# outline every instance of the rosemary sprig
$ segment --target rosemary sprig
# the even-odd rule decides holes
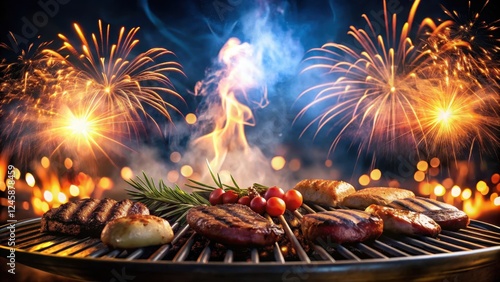
[[[161,179],[156,186],[154,179],[147,176],[145,172],[142,172],[142,179],[139,175],[135,180],[131,179],[125,181],[136,190],[126,189],[132,200],[141,202],[147,206],[152,213],[170,220],[177,221],[184,223],[186,214],[190,208],[201,205],[209,205],[208,194],[215,189],[220,188],[226,190],[234,190],[240,197],[249,194],[249,189],[242,189],[237,183],[233,176],[230,176],[232,184],[230,185],[222,183],[220,175],[213,172],[208,164],[209,171],[215,185],[208,184],[191,179],[187,179],[191,182],[185,185],[195,190],[194,192],[188,193],[180,188],[176,185],[172,188],[167,186]],[[262,193],[269,187],[256,183],[251,186],[258,193]]]
[[[141,202],[147,206],[153,213],[165,218],[171,219],[177,221],[183,222],[185,218],[185,215],[190,208],[201,205],[207,205],[209,204],[208,200],[197,192],[188,193],[177,186],[176,184],[174,188],[169,187],[160,179],[157,186],[153,179],[147,176],[145,172],[142,173],[142,178],[138,176],[135,180],[131,179],[126,182],[136,190],[131,190],[127,189],[128,194],[130,195],[132,200]]]
[[[192,189],[208,192],[214,191],[212,190],[219,188],[226,190],[232,190],[236,192],[240,196],[245,194],[245,189],[241,189],[235,180],[232,175],[230,175],[233,185],[229,185],[222,183],[221,179],[219,174],[215,174],[209,165],[208,164],[208,168],[213,181],[215,184],[215,186],[200,182],[192,179],[187,179],[193,184],[185,184],[187,187],[194,188]]]

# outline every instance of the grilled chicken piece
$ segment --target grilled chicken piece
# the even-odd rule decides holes
[[[365,209],[365,211],[382,219],[384,223],[384,231],[386,231],[397,234],[414,235],[422,235],[436,237],[441,231],[441,227],[431,218],[421,213],[405,210],[397,209],[373,204]]]
[[[445,230],[450,230],[455,231],[467,227],[470,222],[470,220],[466,213],[451,205],[431,199],[419,197],[414,198],[400,199],[389,204],[390,207],[418,212],[422,213],[431,218]]]
[[[370,204],[386,205],[390,203],[395,200],[407,198],[411,197],[415,197],[415,195],[412,191],[405,189],[400,188],[384,187],[372,187],[359,190],[352,194],[348,196],[343,200],[342,205],[346,207],[363,210],[367,208]]]
[[[339,206],[343,199],[347,196],[355,192],[355,188],[350,184],[346,182],[342,181],[333,180],[315,179],[305,179],[295,184],[297,185],[293,188],[297,190],[302,194],[305,201],[311,202],[322,205],[331,206]]]
[[[302,224],[301,228],[303,236],[307,239],[313,241],[323,240],[323,242],[344,243],[355,243],[377,238],[383,233],[383,221],[379,218],[363,211],[353,210],[335,210],[304,215],[302,219]]]
[[[280,227],[272,223],[262,216],[254,212],[247,206],[239,204],[223,204],[214,206],[199,206],[191,208],[186,215],[186,219],[189,225],[198,233],[214,241],[225,245],[242,247],[265,246],[274,244],[284,232]]]
[[[100,237],[102,231],[106,224],[114,219],[136,214],[149,215],[149,210],[144,204],[126,199],[127,200],[117,201],[109,198],[101,199],[93,199],[89,198],[69,202],[48,211],[42,216],[41,223],[41,232],[53,232],[71,235],[80,235],[96,237]]]

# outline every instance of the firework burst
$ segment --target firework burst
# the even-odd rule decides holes
[[[491,137],[491,125],[498,125],[498,100],[494,100],[490,107],[495,109],[492,122],[485,122],[492,117],[484,113],[488,99],[472,95],[457,95],[456,91],[445,91],[426,88],[428,84],[440,90],[439,81],[444,81],[448,86],[457,83],[463,89],[479,88],[484,86],[460,65],[449,62],[456,51],[469,48],[469,43],[457,37],[452,40],[445,40],[443,34],[448,34],[454,22],[449,20],[436,24],[431,18],[425,18],[416,29],[412,25],[420,1],[415,1],[410,10],[406,21],[399,30],[396,15],[388,16],[386,1],[383,1],[384,7],[385,35],[377,34],[368,16],[362,15],[368,25],[368,30],[351,27],[348,33],[360,47],[359,50],[342,44],[328,43],[319,48],[310,50],[303,72],[320,71],[321,76],[327,80],[311,87],[300,94],[298,99],[304,99],[305,95],[313,99],[299,113],[295,119],[303,117],[308,112],[320,111],[305,128],[303,133],[317,124],[316,134],[325,129],[336,130],[336,135],[331,144],[329,154],[333,151],[343,139],[349,139],[354,143],[358,143],[358,155],[364,151],[372,153],[386,153],[411,149],[428,152],[435,147],[435,142],[447,145],[444,149],[454,154],[465,145]],[[444,127],[445,119],[439,121],[432,113],[436,104],[451,109],[460,108],[471,114],[469,121],[476,127],[458,125],[462,116],[454,114],[445,120],[449,127]],[[450,131],[461,131],[460,135],[469,137],[461,142]],[[482,134],[472,140],[468,138],[475,134]],[[436,99],[436,95],[444,95],[443,100]],[[470,103],[475,99],[480,99],[477,103]]]
[[[49,48],[49,43],[43,43],[38,46],[31,46],[20,54],[14,63],[3,62],[0,66],[3,76],[1,91],[4,94],[0,104],[0,113],[2,124],[7,128],[1,134],[2,143],[9,144],[2,149],[18,152],[23,152],[32,157],[38,153],[51,154],[62,151],[79,156],[88,152],[95,157],[96,149],[108,158],[107,149],[114,148],[116,144],[127,147],[119,140],[137,135],[145,119],[149,120],[159,127],[153,116],[148,113],[148,107],[158,112],[168,120],[171,120],[170,110],[179,112],[172,103],[164,99],[168,97],[183,101],[182,97],[177,93],[167,75],[171,73],[182,73],[181,67],[178,63],[164,59],[174,54],[163,48],[153,48],[136,56],[132,55],[139,41],[134,38],[139,28],[133,28],[127,33],[125,28],[120,29],[116,43],[111,43],[110,26],[104,28],[99,20],[99,35],[93,34],[88,39],[77,24],[74,25],[82,49],[75,48],[65,36],[59,35],[63,42],[63,46],[57,50]]]
[[[171,121],[171,116],[168,109],[179,112],[173,104],[164,100],[164,94],[183,100],[181,96],[176,92],[167,74],[174,72],[183,74],[179,63],[162,59],[174,54],[165,48],[152,48],[136,56],[131,55],[139,41],[135,37],[140,28],[133,28],[128,32],[122,27],[119,32],[116,42],[110,41],[110,25],[103,27],[102,22],[98,21],[99,34],[92,33],[88,39],[78,24],[73,25],[82,47],[78,49],[66,36],[59,34],[64,43],[62,47],[56,51],[47,49],[46,53],[59,59],[75,70],[75,88],[70,95],[83,95],[83,99],[90,99],[101,98],[111,116],[121,118],[120,124],[129,126],[127,130],[137,131],[135,125],[141,124],[141,114],[156,123],[155,119],[145,110],[148,105]]]
[[[415,1],[413,5],[407,20],[398,34],[397,21],[395,14],[390,21],[384,0],[384,17],[386,25],[385,36],[376,34],[370,20],[367,15],[362,16],[369,26],[369,30],[358,29],[351,26],[349,33],[361,47],[360,51],[341,44],[333,43],[327,43],[323,47],[309,51],[318,54],[309,57],[305,60],[314,62],[303,71],[319,70],[325,71],[328,81],[312,87],[303,92],[299,97],[315,93],[314,100],[303,109],[296,118],[301,117],[307,111],[322,104],[329,105],[305,128],[307,129],[318,122],[318,132],[332,123],[341,127],[329,150],[334,150],[343,137],[353,132],[364,136],[360,150],[370,148],[375,145],[379,146],[381,142],[387,141],[392,149],[403,138],[414,135],[412,126],[416,116],[413,103],[415,76],[418,67],[425,65],[425,62],[431,60],[431,52],[422,51],[409,36],[413,24],[413,20],[419,1]],[[430,33],[438,29],[430,19],[426,19],[419,25],[419,34]],[[366,135],[365,127],[370,129]]]
[[[437,81],[433,83],[429,81],[421,81],[418,85],[418,90],[428,95],[422,95],[416,106],[419,125],[422,129],[418,135],[418,140],[426,145],[428,152],[443,159],[450,157],[456,158],[468,152],[471,159],[474,148],[493,148],[500,143],[499,135],[500,121],[500,100],[490,87],[479,90],[467,87],[471,84],[455,80],[450,81]]]
[[[465,42],[458,48],[452,48],[441,57],[438,63],[446,73],[457,78],[473,81],[479,88],[486,84],[498,86],[498,82],[500,78],[500,65],[498,62],[498,56],[500,53],[500,38],[498,38],[498,32],[500,28],[500,19],[489,22],[482,18],[481,14],[488,6],[490,0],[486,0],[478,12],[474,12],[471,6],[471,1],[468,2],[468,12],[462,14],[454,10],[450,10],[443,6],[443,11],[447,15],[449,24],[443,30],[430,40],[430,45],[433,50],[441,50],[445,46],[458,41]]]

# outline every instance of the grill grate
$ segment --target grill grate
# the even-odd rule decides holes
[[[305,244],[299,236],[298,223],[303,214],[328,210],[321,206],[304,204],[300,210],[273,219],[276,223],[281,224],[285,232],[285,239],[267,248],[239,249],[228,249],[197,234],[186,225],[182,226],[176,223],[172,225],[175,235],[172,243],[160,246],[139,248],[130,250],[116,250],[109,248],[97,238],[56,235],[39,232],[40,218],[21,221],[16,224],[16,249],[23,252],[62,257],[84,258],[103,261],[116,260],[134,262],[159,262],[179,264],[186,263],[204,265],[214,265],[218,264],[229,265],[243,262],[258,265],[264,263],[276,265],[308,265],[313,266],[319,263],[325,263],[334,266],[338,264],[354,264],[373,260],[378,262],[396,260],[403,258],[423,258],[439,254],[449,254],[495,248],[497,258],[499,257],[500,235],[500,227],[473,220],[467,228],[457,231],[444,231],[436,238],[421,236],[397,236],[384,234],[377,240],[355,244],[343,245],[330,242],[320,242],[316,244]],[[5,226],[0,229],[0,248],[6,249],[10,232]]]
[[[497,228],[485,229],[485,224],[472,220],[468,228],[457,231],[449,231],[445,230],[436,238],[421,236],[410,237],[406,236],[399,236],[395,237],[384,235],[372,242],[358,243],[345,246],[329,242],[323,242],[311,245],[311,250],[307,251],[294,232],[290,221],[302,218],[301,212],[295,211],[292,219],[287,221],[284,216],[278,217],[278,221],[282,226],[291,245],[280,246],[277,242],[273,247],[271,255],[267,250],[265,261],[271,260],[283,264],[297,259],[289,259],[286,253],[291,246],[299,261],[309,264],[315,261],[326,261],[334,263],[338,261],[353,261],[357,262],[372,258],[385,259],[475,250],[500,245],[500,232]],[[172,243],[158,247],[149,247],[130,250],[113,250],[104,245],[98,238],[81,238],[39,233],[39,218],[19,223],[16,233],[16,248],[32,252],[64,256],[99,258],[119,258],[129,260],[144,259],[150,261],[170,260],[174,262],[194,261],[203,264],[212,262],[212,253],[218,246],[213,243],[203,240],[186,225],[181,227],[176,222],[172,227],[176,231],[176,235]],[[246,253],[247,257],[242,257],[235,258],[235,253],[241,250],[226,250],[222,262],[227,263],[242,260],[258,264],[262,259],[262,250],[255,248]],[[325,211],[323,207],[313,205],[309,206],[305,205],[303,211],[308,212]],[[0,232],[1,245],[7,245],[8,234],[5,227]]]

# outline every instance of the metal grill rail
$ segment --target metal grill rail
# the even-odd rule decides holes
[[[489,224],[473,220],[468,228],[457,231],[449,231],[443,230],[437,238],[421,236],[400,236],[384,235],[376,240],[362,243],[343,245],[327,242],[322,242],[318,244],[311,244],[308,251],[295,234],[291,220],[300,220],[302,214],[296,210],[287,222],[283,215],[278,218],[290,243],[285,246],[275,243],[270,252],[254,248],[242,253],[241,250],[223,249],[224,254],[222,259],[214,258],[213,253],[219,247],[214,243],[207,240],[200,240],[200,236],[191,230],[188,225],[182,226],[176,224],[172,225],[176,235],[171,243],[163,246],[138,248],[131,250],[115,250],[109,248],[101,242],[99,238],[79,237],[40,233],[40,218],[22,221],[16,224],[16,249],[50,255],[94,258],[121,259],[129,261],[140,260],[182,262],[190,261],[202,264],[213,263],[222,263],[229,264],[242,261],[257,264],[263,261],[280,264],[295,263],[299,262],[307,264],[320,261],[333,263],[340,262],[358,262],[371,259],[378,259],[389,260],[400,257],[424,256],[482,249],[494,246],[500,246],[500,228]],[[9,237],[9,231],[6,226],[0,229],[0,244],[6,247]],[[302,211],[307,213],[326,210],[324,208],[314,205],[309,206],[304,205]],[[289,256],[289,251],[295,255]]]

